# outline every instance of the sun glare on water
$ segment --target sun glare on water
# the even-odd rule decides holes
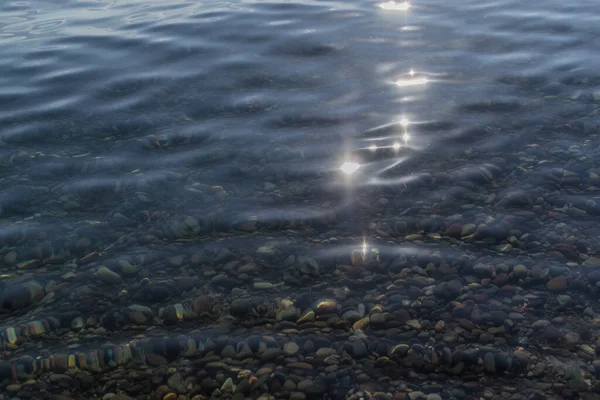
[[[355,172],[360,168],[360,164],[353,162],[344,162],[340,168],[340,169],[343,173],[347,175],[351,175]]]
[[[390,1],[385,3],[381,3],[379,7],[385,10],[403,11],[407,11],[411,6],[411,5],[408,1],[398,3],[394,1]]]

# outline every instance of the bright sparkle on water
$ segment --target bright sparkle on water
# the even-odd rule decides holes
[[[396,142],[394,142],[393,147],[393,149],[397,151],[399,150],[401,146],[400,143]]]
[[[399,3],[397,3],[393,1],[389,1],[389,2],[381,4],[380,5],[379,7],[385,10],[403,11],[407,11],[411,6],[411,4],[407,1]]]
[[[400,79],[395,82],[395,85],[401,87],[412,86],[423,85],[428,83],[429,82],[427,78],[425,77],[421,77],[417,78],[405,79]]]
[[[369,145],[369,149],[374,152],[377,150],[377,145],[373,144],[370,147]]]
[[[348,175],[352,175],[355,172],[360,168],[360,164],[353,162],[345,162],[340,168],[340,170],[344,173]]]
[[[403,135],[403,139],[405,143],[408,142],[409,138],[410,140],[410,136],[406,131]]]
[[[401,125],[402,126],[406,128],[407,126],[408,128],[409,123],[410,123],[406,117],[402,117],[400,121],[399,121]]]

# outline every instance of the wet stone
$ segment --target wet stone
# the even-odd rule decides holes
[[[100,280],[105,283],[110,284],[117,284],[121,282],[122,280],[121,276],[115,272],[104,266],[102,266],[97,270],[96,274],[99,280]]]
[[[558,292],[563,291],[567,289],[567,277],[565,276],[557,276],[548,281],[547,286],[548,290]]]
[[[575,345],[579,343],[581,339],[581,337],[578,333],[574,332],[569,332],[565,334],[564,338],[567,343],[571,345]]]
[[[352,344],[352,350],[354,357],[359,359],[362,358],[366,357],[369,353],[369,352],[365,344],[362,340],[355,340]]]
[[[553,325],[547,325],[544,329],[542,334],[542,338],[545,340],[553,342],[560,340],[563,336],[562,332],[557,328]]]

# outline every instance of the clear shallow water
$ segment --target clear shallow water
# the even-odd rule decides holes
[[[283,340],[300,344],[301,352],[248,363],[253,372],[270,361],[288,373],[290,363],[313,357],[305,335],[318,335],[340,354],[361,341],[383,345],[369,349],[371,357],[391,356],[394,343],[476,347],[484,363],[487,345],[508,355],[521,345],[533,370],[545,356],[582,369],[586,387],[548,390],[551,395],[567,398],[594,388],[595,367],[581,346],[596,347],[596,298],[600,172],[597,165],[600,92],[598,29],[600,6],[594,1],[529,3],[510,1],[414,2],[408,11],[387,11],[376,2],[146,2],[52,2],[5,2],[0,7],[0,212],[0,260],[2,264],[2,323],[7,360],[25,354],[42,356],[108,344],[126,343],[139,336],[188,334],[195,329],[217,344],[211,352],[226,360],[224,334],[237,344],[252,334],[277,338],[268,348],[283,348]],[[402,373],[372,372],[361,351],[347,351],[364,368],[339,385],[323,384],[315,395],[342,396],[366,390],[396,393],[422,389],[397,382]],[[470,391],[468,372],[458,371],[458,384],[434,390],[446,398],[461,397],[450,389]],[[19,327],[46,318],[59,318],[58,328],[47,325],[19,332]],[[265,390],[285,398],[290,393],[269,385],[244,394],[257,396]],[[220,386],[228,375],[210,374],[197,379],[213,379]],[[335,301],[338,306],[319,312],[320,300]],[[326,373],[316,368],[306,375],[316,382]],[[236,310],[235,301],[247,301],[250,312]],[[369,322],[374,313],[385,315],[383,325]],[[576,344],[562,338],[575,331],[581,337]],[[505,312],[501,321],[476,316]],[[313,309],[317,322],[300,319]],[[170,362],[189,362],[177,351]],[[580,381],[563,372],[558,381]],[[205,383],[200,392],[210,396],[214,389]],[[115,392],[114,386],[86,393]],[[545,320],[560,332],[553,338]],[[352,174],[343,173],[343,166],[359,168]],[[465,318],[478,326],[465,329]]]

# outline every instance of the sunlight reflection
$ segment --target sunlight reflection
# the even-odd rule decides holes
[[[378,248],[370,247],[367,242],[364,238],[360,250],[356,248],[352,250],[351,255],[351,261],[352,265],[357,266],[362,266],[367,265],[373,263],[378,263],[380,260],[380,252]]]
[[[429,82],[428,78],[424,77],[416,77],[418,78],[401,79],[397,80],[394,84],[400,87],[415,86],[427,84]]]
[[[352,175],[355,172],[360,168],[360,164],[353,162],[344,162],[340,168],[340,170],[344,173],[348,175]]]
[[[399,158],[391,164],[379,170],[374,174],[376,175],[380,175],[389,170],[397,166],[408,159],[406,157],[402,157],[400,158]],[[377,177],[375,176],[371,181],[371,183],[376,183],[377,181]]]
[[[408,119],[406,117],[402,117],[399,122],[401,126],[404,126],[402,127],[407,128],[410,123]]]
[[[408,132],[405,132],[403,135],[403,139],[405,143],[406,144],[410,138],[410,134],[409,136]]]
[[[410,9],[411,5],[408,1],[400,2],[402,3],[397,3],[394,1],[388,1],[390,2],[383,3],[379,5],[379,7],[385,10],[402,11],[406,11]]]
[[[399,142],[394,142],[393,147],[394,150],[396,151],[400,150],[401,146]]]
[[[378,148],[376,144],[373,144],[369,146],[369,149],[374,152],[377,151],[377,147]]]

